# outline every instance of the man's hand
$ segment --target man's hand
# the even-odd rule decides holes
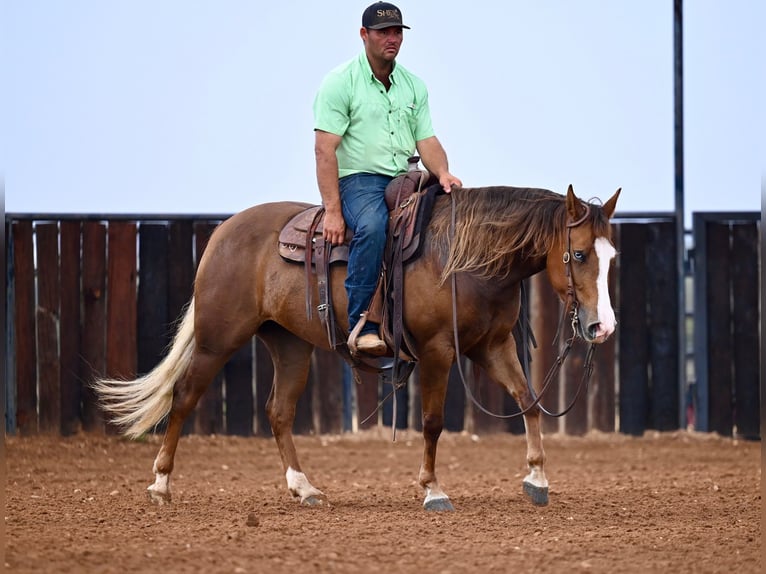
[[[339,245],[343,243],[345,234],[345,222],[341,211],[325,211],[323,227],[323,235],[324,239],[333,245]]]
[[[462,181],[447,171],[440,176],[439,181],[443,188],[446,193],[450,193],[453,186],[458,187],[462,187]]]

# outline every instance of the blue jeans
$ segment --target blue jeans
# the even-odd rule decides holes
[[[358,323],[361,313],[367,310],[375,291],[381,270],[388,223],[388,211],[384,196],[385,187],[393,179],[389,176],[361,173],[340,178],[339,185],[343,216],[347,226],[353,230],[353,237],[349,247],[349,256],[347,276],[345,283],[348,299],[348,313],[350,330]],[[372,323],[366,323],[361,334],[376,333],[378,326]]]

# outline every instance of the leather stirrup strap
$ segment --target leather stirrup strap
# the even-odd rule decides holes
[[[337,345],[335,320],[332,302],[331,291],[328,284],[328,279],[330,263],[330,256],[332,248],[332,244],[324,240],[316,249],[316,259],[315,264],[319,302],[317,309],[321,323],[325,328],[330,346],[334,349]]]
[[[305,254],[306,293],[306,313],[309,320],[313,317],[313,291],[311,288],[312,258],[313,254],[314,236],[319,225],[324,215],[325,211],[324,207],[318,209],[306,233]]]

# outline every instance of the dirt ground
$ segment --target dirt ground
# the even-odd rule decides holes
[[[432,514],[422,510],[422,494],[416,484],[423,442],[419,435],[400,431],[394,444],[388,429],[352,435],[297,438],[297,443],[307,477],[329,497],[328,506],[300,507],[287,493],[275,443],[269,438],[183,437],[175,462],[173,504],[160,507],[149,503],[144,490],[153,479],[151,465],[159,443],[155,436],[141,443],[99,436],[6,438],[5,568],[10,572],[167,572],[256,573],[335,572],[436,573],[483,572],[761,572],[760,444],[689,433],[653,434],[640,438],[598,434],[580,438],[546,435],[547,473],[551,486],[549,507],[533,507],[522,494],[521,481],[525,473],[524,437],[506,435],[476,436],[446,433],[440,441],[437,472],[457,511],[453,513]]]

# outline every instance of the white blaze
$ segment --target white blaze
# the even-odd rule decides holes
[[[612,307],[608,287],[608,274],[611,260],[615,257],[616,251],[612,244],[604,237],[600,237],[595,240],[594,244],[595,252],[598,258],[599,264],[599,269],[597,281],[597,292],[598,296],[597,309],[598,319],[600,324],[597,334],[597,338],[606,338],[614,332],[616,322],[613,308]]]

